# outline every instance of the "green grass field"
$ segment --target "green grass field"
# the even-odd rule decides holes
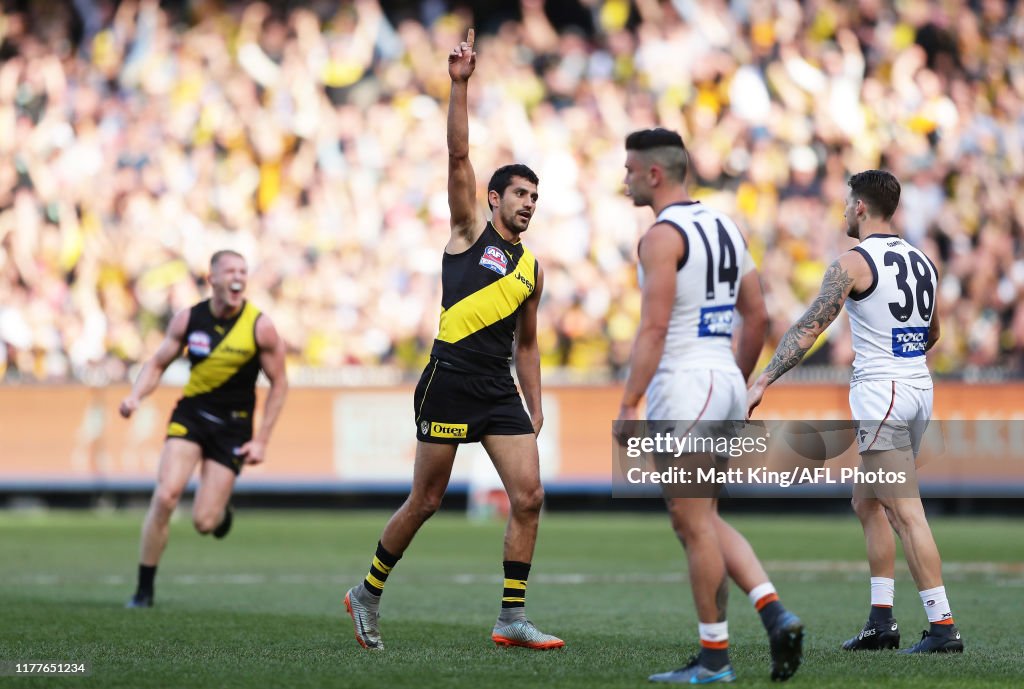
[[[342,602],[345,590],[364,574],[386,515],[379,513],[240,512],[231,535],[222,542],[195,535],[185,514],[175,521],[157,583],[157,608],[127,611],[121,607],[133,589],[141,513],[0,513],[0,661],[89,661],[90,677],[0,677],[2,687],[395,687],[645,687],[647,674],[679,666],[696,648],[696,624],[682,555],[664,516],[548,515],[544,518],[528,596],[531,619],[568,641],[564,651],[539,652],[495,648],[488,638],[500,597],[501,523],[471,524],[459,515],[441,514],[427,525],[390,578],[381,613],[386,652],[373,654],[357,647]],[[1024,679],[1024,567],[1021,563],[1022,521],[986,519],[937,519],[932,524],[946,563],[945,582],[968,649],[963,656],[901,657],[893,653],[851,654],[837,650],[841,641],[858,630],[868,611],[867,573],[856,519],[808,516],[798,518],[746,517],[733,520],[764,558],[784,603],[803,617],[807,627],[804,664],[790,686],[1019,687]],[[735,587],[731,595],[730,627],[733,664],[743,686],[770,686],[765,635],[747,598]],[[898,570],[896,609],[907,647],[927,624],[906,568]]]

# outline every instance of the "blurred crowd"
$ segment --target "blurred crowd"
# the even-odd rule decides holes
[[[272,316],[287,343],[290,364],[315,368],[382,367],[414,374],[427,355],[438,324],[441,256],[447,235],[445,120],[449,85],[445,55],[476,25],[478,65],[470,86],[470,133],[481,206],[489,174],[502,163],[523,161],[540,174],[540,203],[525,240],[546,268],[546,288],[539,318],[543,364],[572,380],[621,375],[640,314],[635,270],[636,240],[653,218],[622,195],[625,134],[655,124],[680,131],[691,150],[693,195],[736,217],[761,268],[772,323],[766,353],[813,298],[826,266],[852,243],[843,234],[842,211],[849,173],[884,166],[904,183],[897,225],[938,263],[943,337],[932,359],[937,372],[953,375],[994,367],[1011,374],[1024,370],[1024,55],[1024,2],[972,1],[579,0],[575,19],[556,18],[542,0],[523,0],[506,15],[486,16],[437,0],[391,4],[368,0],[279,5],[195,0],[162,6],[154,0],[70,0],[8,9],[0,25],[0,379],[121,381],[133,365],[153,353],[172,313],[206,296],[203,280],[212,251],[233,247],[250,259],[249,297]],[[844,315],[810,362],[847,367],[852,357]]]

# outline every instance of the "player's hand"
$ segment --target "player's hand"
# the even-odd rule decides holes
[[[136,411],[140,403],[140,402],[136,397],[129,395],[119,404],[119,412],[121,416],[127,419]]]
[[[746,417],[748,421],[751,418],[753,410],[760,404],[767,386],[763,382],[761,377],[752,384],[748,390],[747,399],[747,412]]]
[[[243,459],[246,465],[254,465],[262,463],[265,457],[265,444],[257,440],[250,440],[237,449],[235,454]]]
[[[616,443],[622,446],[626,446],[628,440],[631,436],[627,431],[629,424],[623,422],[639,421],[639,409],[638,405],[624,405],[620,406],[619,414],[616,420],[615,429],[613,432],[613,436]]]
[[[540,431],[543,426],[544,420],[543,414],[538,414],[531,419],[535,434],[539,436]]]
[[[467,82],[475,68],[476,54],[474,50],[475,33],[474,29],[470,28],[465,41],[461,43],[448,54],[448,71],[453,82]]]

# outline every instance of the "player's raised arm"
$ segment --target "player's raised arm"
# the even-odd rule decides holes
[[[142,399],[148,396],[158,385],[163,373],[172,362],[181,355],[184,345],[184,339],[189,320],[190,309],[183,309],[174,316],[169,325],[163,341],[153,356],[144,363],[134,383],[130,394],[120,403],[119,412],[124,418],[129,418],[138,407]]]
[[[469,29],[466,40],[453,49],[448,55],[448,68],[451,81],[451,88],[447,124],[448,168],[448,200],[450,209],[451,239],[448,246],[449,253],[458,253],[470,247],[482,230],[477,217],[477,206],[475,197],[476,183],[474,171],[469,158],[468,105],[468,81],[475,68],[476,54],[474,50],[474,29]]]
[[[288,389],[285,361],[285,343],[276,330],[271,320],[263,313],[256,324],[256,342],[258,347],[261,368],[270,382],[270,388],[264,405],[260,428],[253,438],[239,448],[238,455],[244,457],[246,464],[258,464],[264,460],[266,446],[269,441],[272,430],[283,408]]]
[[[857,252],[851,250],[832,263],[826,271],[819,295],[803,315],[784,335],[768,365],[751,387],[748,394],[748,416],[759,404],[767,387],[799,363],[821,334],[837,317],[851,292],[857,287],[866,287],[872,280],[870,268],[864,258]]]

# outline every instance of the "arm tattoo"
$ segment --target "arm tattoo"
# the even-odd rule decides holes
[[[771,361],[765,369],[769,385],[801,361],[816,339],[839,314],[854,281],[837,260],[827,269],[819,295],[805,313],[787,332],[782,339]],[[809,334],[815,336],[807,346],[802,346],[801,342]]]

